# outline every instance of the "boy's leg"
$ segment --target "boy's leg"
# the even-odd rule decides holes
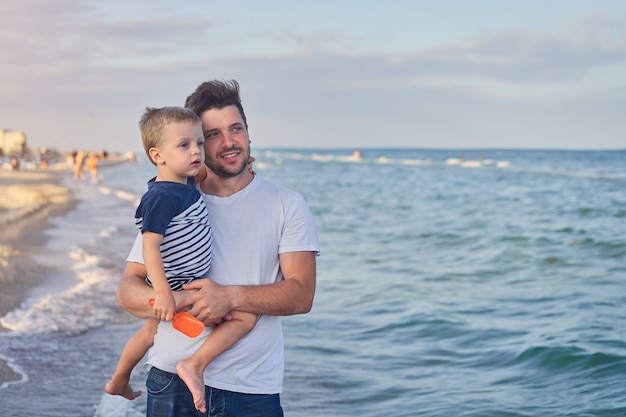
[[[202,412],[206,412],[206,397],[203,373],[206,366],[218,356],[227,350],[231,347],[244,336],[251,331],[255,324],[258,316],[255,314],[240,312],[232,312],[232,320],[224,322],[213,329],[207,338],[196,352],[190,357],[179,362],[176,367],[177,375],[185,382],[193,396],[194,402],[197,409]]]
[[[207,416],[207,414],[201,414],[195,408],[194,401],[190,392],[185,383],[175,374],[166,372],[156,368],[152,367],[148,373],[146,384],[147,392],[146,417],[190,417]]]
[[[148,394],[146,412],[146,417],[196,417],[200,415],[214,417],[284,417],[279,394],[245,394],[226,391],[205,386],[205,395],[208,399],[208,412],[200,414],[194,407],[194,401],[186,385],[177,375],[166,372],[153,367],[149,372],[146,383]]]
[[[131,400],[141,395],[141,391],[134,391],[129,383],[131,373],[133,369],[145,355],[148,350],[153,344],[159,321],[155,319],[147,319],[139,330],[129,339],[124,348],[121,355],[116,369],[111,379],[105,386],[105,391],[112,395],[119,395]]]

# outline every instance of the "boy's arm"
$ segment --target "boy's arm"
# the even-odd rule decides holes
[[[160,248],[164,235],[147,231],[143,231],[143,256],[147,272],[155,292],[153,307],[154,314],[163,320],[172,320],[175,311],[176,305],[173,295],[166,278]]]

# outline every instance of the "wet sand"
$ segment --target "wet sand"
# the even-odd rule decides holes
[[[44,231],[52,226],[48,219],[71,210],[74,205],[74,199],[69,189],[61,184],[66,173],[51,171],[0,171],[0,226],[3,230],[0,234],[0,284],[2,291],[0,298],[0,316],[5,314],[20,304],[22,296],[29,287],[36,283],[38,273],[42,272],[34,261],[30,259],[29,254],[36,253],[46,240]]]
[[[74,205],[74,199],[69,189],[61,185],[66,172],[56,171],[6,171],[0,171],[0,251],[0,316],[3,316],[20,305],[29,289],[33,287],[45,273],[44,269],[32,259],[29,255],[37,252],[46,240],[44,231],[52,226],[48,220],[51,216],[55,216],[71,210]],[[0,384],[21,378],[8,365],[4,360],[0,357]]]
[[[47,170],[23,171],[10,171],[0,169],[0,318],[20,306],[29,292],[40,283],[51,272],[34,260],[34,256],[40,253],[47,239],[45,231],[55,226],[48,219],[71,211],[76,203],[71,189],[64,185],[71,176],[71,170],[64,164],[58,164]],[[0,384],[21,379],[19,375],[13,371],[4,358],[0,356]],[[124,162],[127,158],[120,156],[115,157],[102,161],[104,166]]]

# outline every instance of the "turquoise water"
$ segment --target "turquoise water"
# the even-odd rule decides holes
[[[322,247],[315,304],[310,314],[285,318],[286,370],[283,403],[287,417],[318,416],[625,416],[626,404],[626,151],[455,151],[362,149],[360,158],[351,157],[351,150],[287,150],[255,151],[257,174],[302,192],[314,213]],[[126,337],[140,324],[115,307],[114,288],[135,231],[131,222],[134,204],[153,168],[142,162],[106,169],[98,186],[82,186],[81,194],[85,200],[74,215],[83,216],[96,237],[73,245],[94,284],[54,298],[56,306],[46,308],[34,303],[2,319],[5,324],[46,323],[17,331],[0,333],[1,351],[28,375],[28,381],[0,388],[1,415],[130,416],[143,415],[143,398],[130,403],[101,394]],[[92,318],[55,329],[45,318],[70,306],[92,312]],[[23,404],[18,398],[43,386],[36,405]],[[139,385],[146,376],[138,370],[134,378]],[[68,392],[67,386],[81,386],[81,393]],[[42,401],[53,410],[41,412]],[[57,219],[67,229],[69,220]]]
[[[290,363],[286,393],[308,408],[294,415],[427,416],[626,416],[626,308],[626,152],[484,152],[494,163],[471,168],[445,163],[460,153],[382,150],[361,152],[361,161],[284,159],[263,174],[305,193],[317,219],[324,251],[319,263],[319,289],[314,314],[286,320]]]

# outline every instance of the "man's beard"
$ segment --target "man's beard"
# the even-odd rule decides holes
[[[241,152],[244,156],[242,163],[238,166],[225,166],[219,163],[219,158],[205,158],[205,164],[213,173],[222,178],[231,178],[237,176],[247,169],[250,152],[249,146],[246,153],[239,147],[234,146],[221,153],[236,151]]]

